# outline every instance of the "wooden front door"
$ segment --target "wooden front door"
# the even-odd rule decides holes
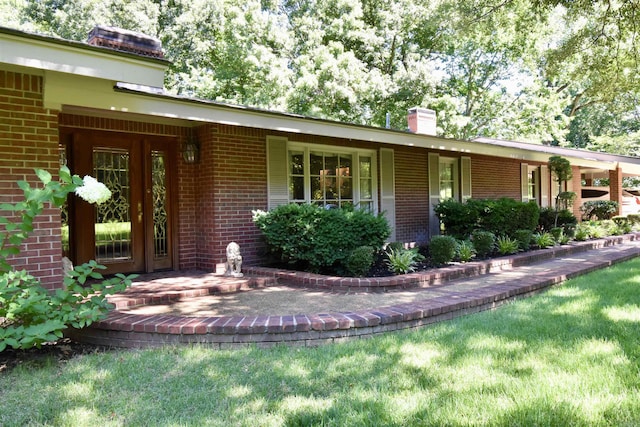
[[[67,161],[72,172],[81,176],[90,175],[106,185],[112,192],[112,198],[100,205],[92,205],[75,197],[70,200],[68,221],[69,231],[69,256],[76,265],[93,259],[107,267],[106,274],[152,271],[175,268],[173,199],[175,144],[171,138],[154,137],[132,134],[76,130],[61,135],[61,139],[66,145]]]

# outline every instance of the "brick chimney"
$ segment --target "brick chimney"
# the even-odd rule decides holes
[[[87,43],[94,46],[99,46],[149,57],[159,58],[163,58],[162,46],[160,40],[150,36],[140,33],[113,27],[99,25],[93,28],[89,34]]]
[[[414,133],[436,136],[436,112],[432,110],[418,107],[415,107],[408,110],[408,115],[407,117],[409,130]]]

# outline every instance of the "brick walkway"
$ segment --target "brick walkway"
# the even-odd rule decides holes
[[[281,344],[311,346],[370,336],[397,330],[419,327],[471,313],[494,308],[514,298],[532,295],[570,278],[640,256],[640,233],[578,243],[491,260],[476,262],[402,276],[373,279],[339,278],[261,268],[246,268],[247,278],[234,279],[197,271],[168,272],[142,276],[139,283],[111,300],[118,306],[107,319],[82,330],[70,330],[67,336],[80,341],[124,347],[143,347],[197,343],[217,348],[230,348],[255,344],[262,346]],[[246,308],[246,313],[216,316],[177,316],[173,314],[134,314],[129,312],[136,307],[154,304],[166,304],[211,295],[222,295],[248,290],[247,295],[275,285],[295,286],[331,291],[347,305],[348,299],[366,292],[374,292],[379,304],[372,308],[350,311],[345,310],[325,312],[321,309],[307,314],[274,315],[258,313],[260,307]],[[403,303],[394,291],[412,289],[415,296]],[[299,288],[290,291],[300,293]]]

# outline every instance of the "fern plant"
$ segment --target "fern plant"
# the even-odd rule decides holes
[[[476,254],[475,249],[472,242],[468,240],[459,241],[456,248],[456,255],[460,262],[467,262],[474,258]]]
[[[551,234],[547,232],[542,232],[544,233],[538,233],[534,234],[533,239],[535,245],[542,249],[543,248],[554,246],[555,242],[555,240]]]
[[[499,236],[496,241],[496,246],[499,254],[503,255],[507,255],[516,253],[519,249],[519,241],[515,239],[511,239],[510,237],[506,236]]]
[[[418,253],[418,248],[407,249],[401,248],[392,248],[394,247],[388,249],[385,253],[387,257],[385,263],[391,272],[395,274],[405,274],[415,271],[419,263],[424,260],[424,256]]]

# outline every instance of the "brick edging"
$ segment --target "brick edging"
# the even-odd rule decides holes
[[[640,256],[640,248],[632,247],[598,260],[568,266],[561,272],[553,271],[530,277],[515,283],[493,285],[467,292],[460,292],[403,304],[381,307],[362,311],[275,316],[253,316],[186,317],[163,315],[136,315],[113,311],[107,319],[82,330],[68,330],[66,335],[75,340],[97,344],[121,347],[152,347],[182,344],[200,344],[221,349],[255,345],[266,347],[280,344],[310,346],[368,337],[392,331],[414,328],[497,307],[509,300],[534,294],[551,286],[580,275]],[[599,239],[592,248],[608,246],[630,240],[637,240],[638,235],[627,236],[620,238]],[[584,245],[565,246],[562,255],[585,251]]]

